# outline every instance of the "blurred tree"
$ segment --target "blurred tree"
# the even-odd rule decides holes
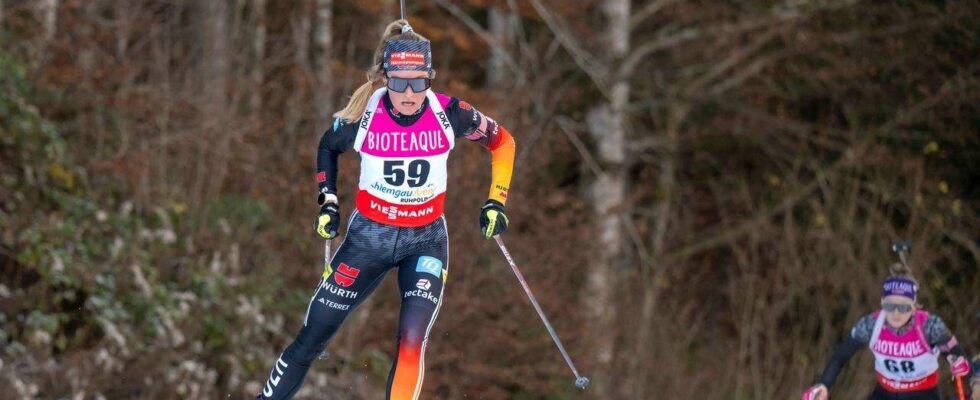
[[[587,48],[589,43],[570,31],[555,13],[538,0],[532,0],[532,4],[579,66],[588,77],[599,97],[589,104],[584,123],[566,122],[562,128],[577,142],[576,126],[585,125],[598,149],[598,157],[593,158],[584,147],[579,147],[595,177],[587,183],[586,193],[592,208],[591,213],[594,226],[587,237],[595,239],[598,253],[590,258],[587,281],[581,300],[590,320],[589,335],[596,374],[594,378],[596,390],[603,393],[612,393],[622,375],[617,373],[613,365],[618,337],[616,295],[619,289],[619,280],[630,264],[626,252],[627,242],[623,225],[629,181],[629,168],[627,157],[627,109],[631,88],[628,76],[621,73],[617,67],[631,51],[630,0],[601,1],[602,25],[595,34],[600,50],[592,51]]]
[[[34,5],[36,14],[42,28],[42,35],[44,42],[49,42],[54,36],[57,30],[58,16],[58,8],[59,4],[58,0],[39,0]]]
[[[586,125],[598,149],[598,159],[601,172],[590,185],[588,192],[592,203],[596,226],[593,232],[597,241],[599,252],[591,266],[586,287],[585,306],[590,312],[590,319],[595,322],[590,327],[597,365],[596,390],[610,394],[622,375],[618,374],[613,366],[617,335],[609,334],[616,331],[616,294],[619,290],[619,280],[629,263],[626,257],[626,240],[623,223],[625,217],[624,208],[629,188],[629,167],[626,157],[628,143],[627,130],[627,110],[630,94],[630,83],[627,76],[622,76],[615,67],[630,53],[631,46],[630,18],[631,0],[611,0],[601,3],[606,30],[600,40],[604,51],[598,55],[600,61],[596,66],[595,76],[605,96],[595,103],[587,112]]]
[[[253,86],[251,90],[250,105],[253,115],[257,118],[261,116],[261,111],[263,108],[263,87],[266,59],[267,21],[266,12],[267,0],[252,0],[251,8],[253,13],[253,31],[251,41],[252,59],[250,63],[251,69],[251,80]]]
[[[197,3],[199,13],[202,50],[200,65],[202,69],[202,81],[200,87],[202,91],[203,108],[209,111],[208,114],[214,111],[225,111],[228,100],[227,94],[231,61],[228,41],[230,34],[229,28],[230,10],[228,0],[207,0]]]
[[[518,17],[513,11],[504,8],[499,4],[490,4],[488,11],[488,17],[489,31],[495,43],[490,49],[491,56],[487,68],[487,86],[491,88],[497,87],[506,79],[512,78],[511,74],[507,74],[508,68],[507,64],[510,55],[504,50],[513,46],[516,35],[516,26],[520,23]]]
[[[197,177],[196,204],[205,204],[218,196],[228,172],[228,161],[232,152],[231,144],[233,132],[229,127],[231,109],[228,94],[231,77],[230,21],[232,9],[229,5],[229,0],[208,0],[197,3],[195,9],[199,23],[200,41],[202,45],[200,57],[200,76],[201,103],[197,106],[207,117],[204,121],[204,132],[209,137],[205,140],[198,140],[200,159],[197,164]]]
[[[315,89],[316,119],[323,128],[318,130],[325,130],[332,119],[331,115],[334,110],[333,99],[332,83],[336,78],[332,70],[333,64],[333,32],[332,28],[333,16],[333,0],[316,0],[314,39],[314,60],[313,64],[317,84]]]

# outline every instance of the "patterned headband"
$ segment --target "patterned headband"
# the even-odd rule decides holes
[[[917,290],[917,286],[915,282],[909,279],[900,277],[890,277],[883,283],[883,291],[882,298],[891,295],[896,295],[906,297],[916,301]]]
[[[432,71],[432,59],[430,42],[426,41],[412,40],[391,40],[385,42],[383,64],[383,68],[387,71],[423,71],[428,72]]]

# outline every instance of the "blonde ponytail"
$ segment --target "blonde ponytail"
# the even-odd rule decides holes
[[[359,119],[367,106],[367,102],[373,92],[382,86],[384,76],[384,72],[381,66],[386,41],[393,40],[409,40],[430,41],[412,30],[403,31],[403,27],[410,25],[407,20],[401,19],[389,24],[385,29],[382,39],[375,52],[372,65],[367,72],[367,81],[354,92],[346,106],[341,110],[336,112],[333,116],[342,119],[348,123],[356,123]],[[429,76],[434,77],[434,73]]]
[[[374,65],[367,73],[367,82],[363,84],[354,92],[346,106],[341,110],[336,112],[333,116],[342,119],[348,123],[355,123],[360,118],[361,114],[366,108],[368,99],[375,90],[381,86],[382,79],[380,66]]]

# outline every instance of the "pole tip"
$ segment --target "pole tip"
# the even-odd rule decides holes
[[[588,378],[584,377],[578,377],[575,382],[575,386],[578,388],[583,390],[588,386],[590,382]]]

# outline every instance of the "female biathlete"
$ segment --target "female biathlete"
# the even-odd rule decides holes
[[[802,400],[827,400],[832,386],[842,368],[860,348],[869,347],[875,357],[875,369],[878,383],[867,400],[941,400],[938,384],[939,355],[948,359],[953,377],[969,376],[970,368],[966,354],[950,331],[939,317],[920,309],[916,302],[917,284],[908,267],[903,264],[896,264],[891,267],[892,276],[884,281],[881,309],[862,318],[852,329],[850,334],[838,348],[826,365],[819,383],[803,393]]]
[[[368,81],[357,90],[320,141],[317,160],[320,211],[315,224],[316,233],[329,241],[337,235],[340,215],[337,199],[338,154],[352,148],[360,158],[360,178],[355,200],[356,208],[349,217],[346,236],[322,275],[319,285],[310,301],[299,334],[276,361],[258,399],[290,399],[297,392],[313,360],[322,351],[351,311],[375,289],[389,270],[396,269],[402,299],[397,337],[397,355],[387,381],[386,400],[418,399],[424,375],[424,354],[429,332],[438,314],[448,273],[448,240],[443,208],[447,186],[447,160],[457,138],[464,137],[483,146],[491,151],[492,179],[489,196],[480,213],[481,233],[488,239],[505,231],[508,221],[504,211],[513,165],[516,144],[508,131],[464,101],[431,91],[430,86],[434,74],[429,40],[414,32],[405,19],[390,23],[375,54],[375,62],[368,72]]]

